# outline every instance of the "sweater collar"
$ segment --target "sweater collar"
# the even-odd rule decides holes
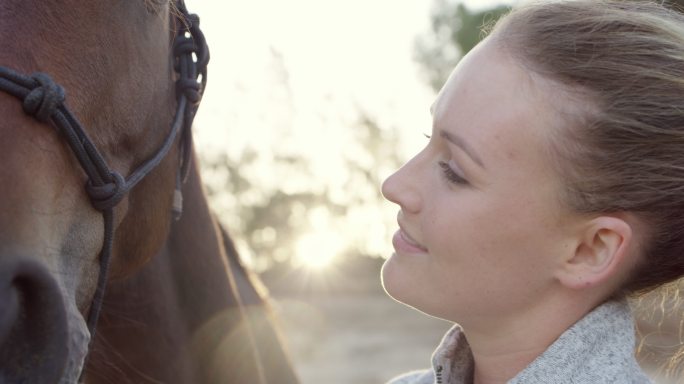
[[[511,384],[557,382],[553,379],[573,377],[576,383],[598,383],[596,375],[612,374],[611,371],[642,375],[634,357],[635,338],[633,321],[627,300],[605,302],[596,308],[568,329],[541,355],[509,382]],[[472,354],[462,329],[459,325],[455,325],[446,334],[432,357],[433,372],[436,384],[472,384],[474,363]]]

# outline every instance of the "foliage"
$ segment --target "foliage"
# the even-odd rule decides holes
[[[448,0],[436,0],[431,15],[431,30],[417,39],[415,43],[415,58],[423,68],[426,79],[430,86],[436,91],[440,89],[461,57],[469,51],[484,37],[483,28],[494,22],[511,9],[502,5],[479,11],[472,11],[462,4]]]
[[[393,131],[382,128],[369,116],[362,112],[359,121],[352,127],[354,134],[353,145],[346,148],[343,159],[347,173],[342,194],[331,191],[330,187],[312,179],[309,160],[302,156],[278,154],[276,148],[271,148],[275,153],[272,159],[264,159],[263,152],[248,149],[238,158],[231,158],[227,153],[205,154],[201,158],[205,179],[205,187],[211,203],[219,218],[229,228],[234,238],[243,244],[242,253],[256,270],[262,271],[280,263],[288,263],[295,259],[296,243],[303,233],[317,230],[309,215],[316,210],[325,210],[333,221],[344,222],[354,210],[382,205],[382,197],[378,189],[383,176],[391,169],[395,169],[400,162],[396,153],[397,137]],[[269,168],[281,179],[300,179],[299,187],[287,188],[280,186],[273,188],[260,184],[253,176],[259,163],[265,161],[269,163]],[[370,253],[360,243],[363,239],[346,238],[345,248],[339,252],[358,255]],[[350,234],[340,233],[339,237]]]

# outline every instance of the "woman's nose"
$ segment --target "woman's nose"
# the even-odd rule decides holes
[[[418,186],[418,176],[415,171],[414,163],[415,159],[413,159],[387,178],[382,184],[381,191],[384,197],[388,200],[399,205],[404,212],[413,213],[420,211],[420,196]]]

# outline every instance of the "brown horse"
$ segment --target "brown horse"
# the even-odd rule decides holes
[[[190,152],[189,133],[178,133],[180,125],[189,130],[196,100],[189,96],[177,97],[175,65],[184,68],[171,50],[176,32],[196,23],[167,0],[110,2],[101,0],[48,2],[31,0],[0,0],[0,65],[22,74],[45,72],[68,92],[64,104],[62,92],[46,76],[20,77],[5,74],[6,83],[16,77],[30,93],[0,91],[0,224],[0,382],[69,383],[78,381],[88,352],[90,334],[98,329],[83,378],[89,382],[297,382],[254,288],[235,259],[229,242],[223,242],[206,206],[196,167],[184,189],[186,203],[185,216],[171,227],[171,209],[179,177],[179,165]],[[100,304],[103,308],[101,326],[96,328]],[[180,90],[193,89],[193,79]],[[247,290],[242,299],[236,288]],[[110,293],[102,297],[106,284]],[[245,309],[253,302],[255,310]]]
[[[278,340],[278,336],[270,321],[264,300],[251,281],[251,277],[239,263],[235,249],[229,237],[215,225],[207,205],[197,169],[193,168],[188,181],[183,190],[186,211],[180,220],[174,223],[163,251],[132,277],[109,285],[104,303],[101,321],[86,372],[87,382],[124,383],[296,383],[297,379]]]

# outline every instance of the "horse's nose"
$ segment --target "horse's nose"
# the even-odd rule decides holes
[[[58,285],[43,264],[35,260],[14,256],[0,255],[0,383],[58,383],[66,366],[68,356],[67,345],[68,331],[65,306]]]

